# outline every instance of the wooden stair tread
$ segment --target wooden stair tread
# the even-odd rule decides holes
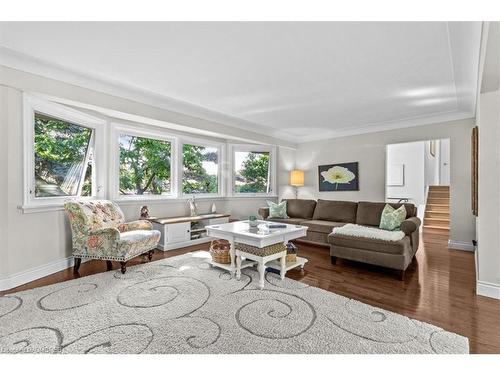
[[[449,223],[450,219],[449,218],[445,218],[433,217],[432,218],[428,217],[424,217],[425,220],[440,221],[444,221],[444,222],[448,221]]]
[[[425,225],[424,223],[423,228],[431,229],[448,230],[449,230],[449,227],[442,226],[430,225]]]

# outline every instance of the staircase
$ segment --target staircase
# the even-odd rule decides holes
[[[424,230],[428,230],[445,234],[449,233],[450,217],[449,205],[450,197],[449,186],[429,186],[423,226]]]

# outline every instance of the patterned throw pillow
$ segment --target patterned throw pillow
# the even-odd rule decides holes
[[[274,203],[274,202],[269,201],[267,202],[269,209],[269,217],[267,218],[276,218],[285,219],[289,218],[287,215],[286,205],[287,201],[284,201],[278,204]]]
[[[393,207],[388,204],[386,204],[383,210],[380,223],[379,228],[392,231],[395,230],[399,230],[402,222],[406,219],[406,209],[404,205],[400,206],[398,209],[394,209]]]

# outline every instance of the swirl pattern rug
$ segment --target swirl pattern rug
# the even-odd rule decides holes
[[[207,261],[208,253],[200,251],[132,267],[123,275],[118,271],[107,272],[14,294],[0,297],[0,352],[7,353],[468,353],[468,342],[466,338],[431,325],[380,309],[289,279],[282,281],[275,273],[267,273],[265,290],[258,290],[258,275],[255,269],[245,269],[239,282],[225,271],[210,267]]]

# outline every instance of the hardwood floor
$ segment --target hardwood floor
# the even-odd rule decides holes
[[[286,276],[311,285],[416,319],[427,322],[468,337],[470,341],[470,352],[475,353],[500,353],[500,301],[475,295],[475,277],[473,253],[447,249],[447,235],[425,231],[422,235],[420,248],[414,261],[407,270],[404,281],[399,281],[390,270],[364,264],[339,259],[336,265],[331,265],[328,248],[316,247],[299,243],[299,253],[310,260],[304,270],[291,270]],[[71,268],[2,293],[5,294],[64,281],[106,271],[106,262],[92,261],[82,264],[78,274],[74,274]],[[167,252],[155,251],[153,261],[182,254],[190,251],[208,248],[205,244]],[[131,260],[129,266],[147,261],[147,256]],[[113,269],[119,269],[119,263],[113,263]]]

